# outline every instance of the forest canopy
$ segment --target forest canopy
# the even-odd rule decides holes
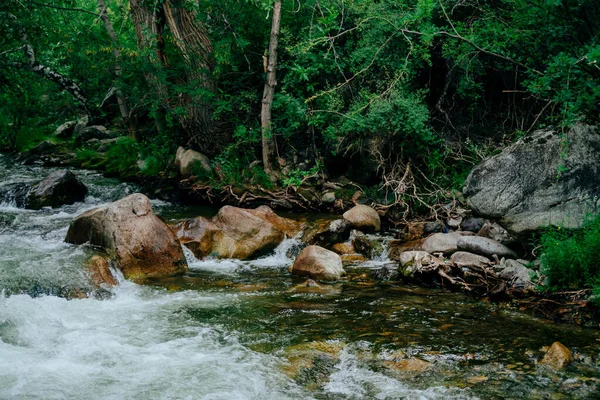
[[[221,180],[235,182],[249,177],[263,183],[294,184],[315,172],[346,177],[367,186],[407,176],[447,187],[460,187],[468,168],[490,150],[492,143],[504,143],[542,126],[568,127],[578,122],[598,123],[600,104],[600,3],[594,0],[289,0],[272,2],[259,0],[4,0],[0,6],[0,146],[7,150],[24,150],[51,135],[59,124],[84,116],[123,135],[115,154],[145,159],[146,173],[159,174],[166,170],[179,145],[206,153],[219,168]],[[118,161],[114,169],[127,169],[131,163]],[[257,169],[255,160],[264,161]]]

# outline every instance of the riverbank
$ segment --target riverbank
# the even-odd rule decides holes
[[[579,399],[595,397],[600,373],[599,331],[538,319],[500,303],[485,302],[443,289],[428,288],[382,277],[386,260],[346,265],[347,276],[338,282],[307,285],[287,271],[300,245],[296,239],[286,239],[271,253],[255,260],[199,259],[186,251],[189,272],[179,276],[151,279],[140,285],[121,279],[119,285],[104,289],[95,296],[67,299],[71,288],[85,287],[94,292],[83,266],[96,249],[64,243],[70,221],[81,213],[138,191],[139,187],[84,170],[74,172],[90,190],[85,201],[52,209],[30,210],[0,206],[0,287],[0,397],[81,397],[98,398],[115,397],[157,399],[172,396],[180,397],[351,400],[363,398],[492,399],[546,398],[556,396]],[[34,182],[53,169],[2,162],[2,182]],[[546,348],[558,340],[573,351],[573,363],[558,371],[542,363]],[[201,211],[152,199],[153,210],[170,224],[198,215]],[[368,235],[384,243],[393,239],[386,233]],[[203,216],[213,217],[214,210],[205,210]]]
[[[591,293],[587,290],[553,293],[538,290],[543,286],[544,276],[539,273],[539,263],[535,263],[528,249],[515,242],[501,227],[488,223],[485,229],[492,227],[491,238],[502,240],[518,251],[521,265],[535,267],[530,273],[534,276],[525,291],[523,287],[517,288],[508,283],[513,275],[508,275],[508,281],[497,278],[498,267],[503,267],[501,260],[487,260],[487,270],[482,270],[479,264],[471,265],[467,279],[464,272],[465,265],[450,264],[445,270],[450,275],[431,278],[431,273],[406,276],[400,273],[393,278],[414,282],[431,287],[442,287],[448,290],[463,292],[471,297],[504,304],[550,320],[598,328],[600,319],[600,314],[597,307],[587,301]],[[360,190],[354,192],[354,201],[340,199],[334,204],[321,202],[314,195],[311,202],[294,187],[278,190],[267,190],[254,186],[237,187],[230,185],[215,189],[192,178],[181,180],[175,176],[151,177],[136,174],[128,177],[129,181],[135,182],[141,190],[152,197],[185,205],[209,205],[215,209],[225,204],[246,207],[267,205],[285,214],[306,213],[326,213],[330,215],[341,214],[358,202]],[[453,230],[462,231],[465,227],[476,232],[483,227],[485,221],[471,217],[459,202],[440,209],[437,215],[438,221],[427,222],[422,219],[397,223],[386,218],[386,214],[382,215],[383,229],[395,238],[387,252],[396,253],[393,263],[400,263],[400,252],[392,247],[403,249],[406,243],[424,240],[429,234],[445,230],[454,223]],[[75,158],[64,156],[58,158],[34,152],[19,158],[27,164],[33,164],[82,167]],[[354,189],[361,189],[357,185],[346,184]],[[417,249],[414,245],[405,249],[412,250]],[[469,228],[468,224],[475,224],[475,229]],[[67,154],[61,151],[52,154]],[[310,189],[303,189],[305,194]]]

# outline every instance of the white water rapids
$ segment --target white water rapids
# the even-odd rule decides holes
[[[299,385],[281,372],[282,354],[254,351],[240,342],[238,332],[230,327],[193,318],[185,310],[189,308],[212,310],[226,309],[246,301],[242,294],[228,292],[187,290],[173,291],[123,281],[105,298],[67,299],[61,296],[89,286],[84,264],[91,251],[83,246],[73,246],[63,242],[69,222],[82,211],[119,198],[135,189],[128,185],[106,179],[95,173],[75,171],[91,191],[84,202],[59,208],[31,211],[19,209],[9,202],[0,205],[0,399],[203,399],[210,400],[257,399],[266,400],[323,398],[338,399],[426,399],[467,398],[461,391],[436,387],[424,390],[412,389],[405,383],[358,365],[352,354],[343,353],[325,387],[316,394]],[[233,274],[248,268],[285,268],[290,261],[285,254],[294,241],[289,239],[277,249],[274,255],[249,264],[236,261],[195,260],[189,253],[190,269]],[[10,159],[0,156],[0,187],[19,182],[30,182],[41,179],[49,169],[13,165]],[[169,207],[163,203],[156,203],[156,208]]]

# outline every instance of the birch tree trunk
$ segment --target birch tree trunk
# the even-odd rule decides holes
[[[120,87],[120,82],[122,70],[121,63],[121,52],[119,39],[113,27],[107,12],[106,5],[104,0],[98,0],[98,8],[106,30],[113,44],[114,66],[114,77],[115,93],[120,112],[124,125],[128,128],[130,137],[135,140],[138,139],[135,127],[130,120],[130,111],[127,100]]]
[[[271,179],[275,179],[277,164],[275,161],[276,155],[276,142],[272,130],[271,115],[271,111],[275,89],[277,83],[276,72],[278,40],[280,29],[282,0],[276,0],[273,5],[272,25],[269,43],[268,58],[266,72],[266,78],[262,100],[261,117],[262,143],[262,152],[264,171]]]

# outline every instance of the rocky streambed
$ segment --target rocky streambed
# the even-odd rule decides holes
[[[75,398],[332,399],[595,398],[600,380],[600,332],[539,319],[514,309],[445,290],[418,286],[394,276],[407,270],[390,258],[399,247],[389,235],[363,226],[364,236],[324,219],[299,233],[298,227],[315,217],[299,216],[282,221],[264,210],[257,212],[280,228],[250,230],[270,244],[262,252],[239,244],[240,229],[223,229],[228,216],[211,209],[191,209],[151,200],[148,206],[176,231],[198,229],[208,239],[181,248],[187,267],[176,275],[147,273],[144,262],[129,276],[142,285],[123,278],[129,270],[117,268],[130,256],[139,259],[134,252],[120,254],[105,240],[96,243],[100,248],[63,242],[75,217],[136,192],[136,187],[110,180],[92,172],[76,171],[77,177],[89,188],[85,200],[58,207],[27,210],[8,200],[0,208],[0,398]],[[326,283],[291,274],[289,270],[307,241],[328,249],[340,259],[346,274]],[[18,182],[39,182],[50,170],[14,164],[10,158],[0,158],[0,189]],[[109,260],[107,267],[117,285],[94,282],[87,263],[94,254]],[[551,365],[547,357],[549,346],[558,341],[573,351],[566,365]],[[445,261],[442,270],[458,268],[457,261],[431,250],[431,256]],[[147,216],[146,203],[131,209],[133,215]],[[482,269],[499,265],[492,256]],[[233,221],[239,221],[244,211],[236,211]],[[225,252],[235,247],[237,259]],[[419,259],[418,266],[435,265]],[[148,255],[149,245],[139,253]]]

